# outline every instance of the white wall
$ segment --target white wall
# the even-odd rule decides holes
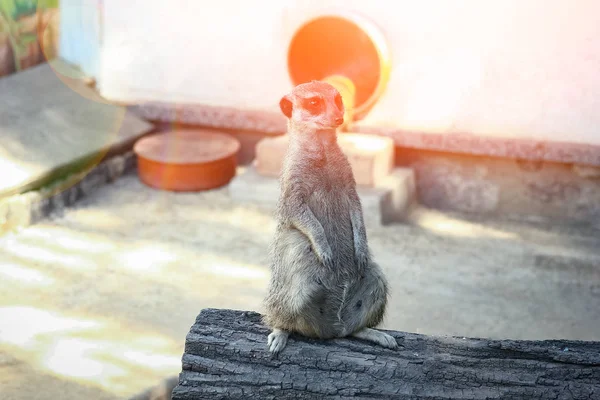
[[[60,36],[59,51],[60,57],[72,64],[79,66],[86,75],[96,78],[98,75],[100,66],[100,62],[99,58],[101,54],[100,46],[101,42],[101,0],[60,0]]]
[[[170,0],[103,0],[102,48],[98,69],[99,89],[102,95],[115,100],[138,102],[151,100],[194,103],[276,111],[279,98],[291,87],[286,68],[287,47],[295,30],[308,19],[331,7],[360,11],[380,25],[391,46],[393,68],[387,91],[363,123],[428,132],[469,132],[482,136],[513,137],[600,145],[600,0],[421,0],[317,0],[266,0],[247,2],[236,0]],[[75,0],[62,0],[62,8],[69,8]]]

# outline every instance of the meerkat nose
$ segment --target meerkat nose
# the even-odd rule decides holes
[[[335,119],[335,123],[338,125],[340,125],[344,122],[344,118],[342,117],[338,117]]]

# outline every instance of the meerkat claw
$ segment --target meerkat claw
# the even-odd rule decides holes
[[[322,257],[322,261],[323,265],[327,268],[332,269],[334,265],[333,258],[333,257],[328,254],[327,254]]]
[[[372,342],[380,345],[387,348],[394,349],[398,348],[398,344],[394,337],[384,332],[369,328],[364,328],[352,334],[354,337]]]
[[[333,254],[330,247],[327,244],[326,249],[323,249],[317,253],[318,257],[323,265],[327,268],[333,268],[334,263],[333,260]]]
[[[276,354],[285,348],[289,334],[287,332],[280,329],[275,329],[269,334],[267,343],[270,352]]]
[[[380,332],[382,336],[380,344],[384,347],[392,349],[395,349],[399,347],[397,342],[394,337],[386,333],[382,332]]]

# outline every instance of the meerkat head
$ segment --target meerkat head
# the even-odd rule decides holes
[[[328,130],[335,129],[344,123],[344,105],[340,93],[331,85],[327,83],[319,81],[312,81],[297,86],[288,94],[282,97],[280,101],[280,108],[282,112],[296,127],[312,130]]]

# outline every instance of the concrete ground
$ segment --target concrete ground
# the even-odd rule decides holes
[[[228,198],[227,188],[198,194],[176,194],[149,189],[130,174],[99,190],[64,213],[0,239],[0,398],[7,400],[76,399],[121,399],[157,383],[161,378],[178,372],[186,334],[200,310],[206,307],[260,310],[268,278],[267,247],[275,227],[270,212],[251,206],[236,205]],[[600,232],[591,228],[504,220],[492,222],[469,220],[459,216],[423,210],[416,213],[412,224],[367,228],[373,253],[389,278],[392,291],[385,328],[430,334],[529,339],[558,338],[600,340]]]

